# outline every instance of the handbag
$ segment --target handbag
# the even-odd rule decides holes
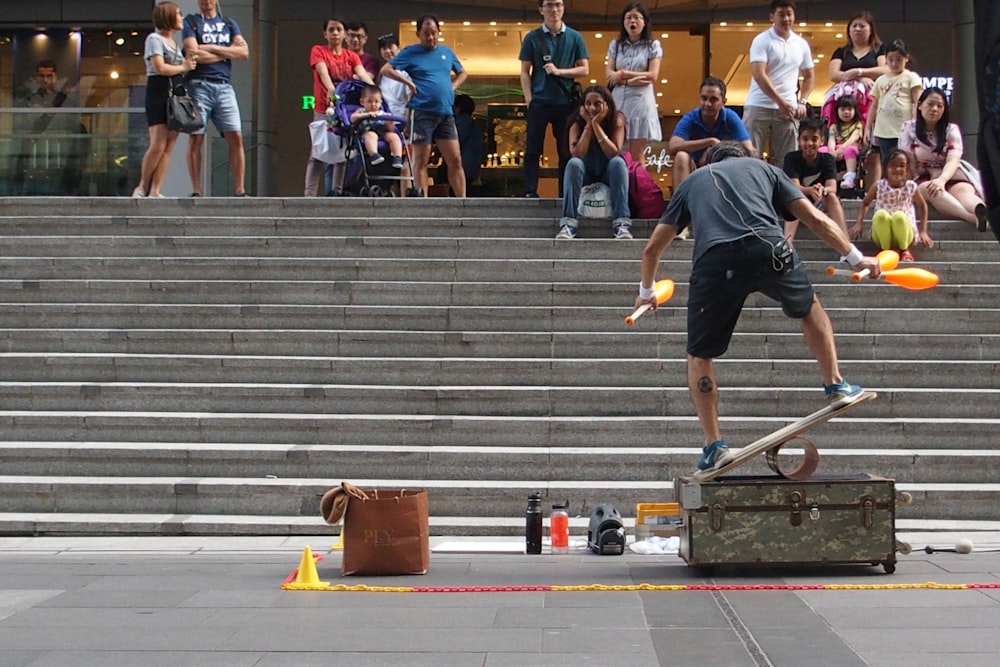
[[[312,158],[328,164],[338,164],[346,161],[345,149],[340,136],[330,130],[326,120],[321,119],[310,122],[309,127],[311,142],[311,154]]]
[[[350,495],[344,513],[342,533],[344,546],[341,570],[341,575],[389,575],[426,574],[430,559],[428,506],[427,493],[423,490],[373,490],[366,492],[354,487],[345,487]]]
[[[581,104],[583,100],[583,87],[578,81],[567,82],[564,77],[555,77],[557,84],[562,89],[573,104],[577,106]],[[544,38],[540,32],[536,37],[536,41],[542,53],[542,58],[544,62],[551,62],[552,59]]]
[[[200,131],[206,126],[203,116],[197,102],[187,92],[183,84],[175,84],[171,83],[168,89],[167,110],[167,124],[168,130],[189,133]]]

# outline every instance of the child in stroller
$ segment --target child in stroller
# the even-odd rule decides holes
[[[376,166],[384,162],[384,157],[379,153],[378,144],[380,138],[387,144],[391,155],[391,167],[402,170],[403,165],[401,137],[395,132],[394,122],[388,119],[383,110],[383,102],[380,89],[373,85],[368,85],[362,91],[360,100],[361,106],[351,114],[351,122],[359,128],[362,142],[365,147],[370,165]]]
[[[338,84],[335,112],[339,127],[337,131],[346,139],[347,172],[343,189],[344,193],[362,196],[383,196],[393,194],[391,184],[410,180],[409,171],[404,163],[408,161],[408,153],[405,149],[405,142],[399,130],[405,119],[392,116],[377,87],[352,79]],[[384,151],[388,151],[391,156],[391,164],[385,164]],[[400,169],[406,170],[400,175]]]

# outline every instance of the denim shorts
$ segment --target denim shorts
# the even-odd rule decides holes
[[[784,314],[793,318],[802,318],[809,314],[814,300],[814,292],[803,264],[795,252],[792,268],[783,274],[776,271],[773,265],[772,245],[781,241],[780,237],[761,239],[755,236],[748,236],[735,241],[714,246],[703,254],[692,269],[687,307],[688,327],[687,353],[700,358],[716,358],[725,353],[747,297],[754,292],[760,292],[780,303]]]
[[[195,99],[199,106],[205,119],[205,129],[191,134],[204,134],[207,129],[209,118],[220,133],[231,132],[242,132],[241,118],[236,96],[232,85],[228,83],[198,79],[193,79],[185,82],[185,86],[190,96]]]
[[[415,109],[412,113],[412,144],[417,145],[429,145],[432,141],[445,140],[458,140],[458,134],[453,116],[434,113]]]

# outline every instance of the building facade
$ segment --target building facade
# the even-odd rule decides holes
[[[0,18],[0,195],[79,194],[101,196],[127,195],[138,180],[139,163],[147,142],[143,105],[145,74],[142,52],[154,2],[143,0],[36,0],[30,3],[6,3]],[[536,1],[418,2],[383,0],[367,3],[320,0],[222,0],[219,9],[237,22],[250,45],[250,61],[233,64],[233,81],[241,107],[250,192],[263,196],[300,196],[309,146],[307,125],[312,116],[309,48],[323,41],[323,20],[332,16],[367,24],[367,52],[378,57],[377,37],[395,32],[403,45],[417,42],[413,21],[426,10],[442,19],[442,38],[463,61],[471,77],[462,89],[473,97],[487,139],[483,162],[483,192],[503,195],[517,178],[520,94],[517,51],[524,34],[541,23]],[[739,106],[750,78],[745,53],[753,35],[769,26],[764,2],[702,3],[715,9],[697,9],[701,2],[678,2],[651,2],[653,32],[665,49],[656,98],[666,137],[679,116],[697,104],[697,82],[710,73],[730,83],[729,104]],[[972,63],[972,0],[944,3],[925,0],[880,0],[863,3],[876,16],[882,41],[904,38],[914,57],[911,67],[932,83],[954,88],[955,117],[967,135],[966,157],[973,157],[977,122]],[[846,20],[856,9],[841,2],[798,2],[799,31],[810,40],[817,69],[815,102],[829,86],[826,63],[835,47],[843,43]],[[607,44],[617,33],[622,1],[566,0],[565,22],[584,33],[590,53],[590,81],[602,83]],[[224,144],[212,129],[207,145],[204,191],[221,196],[231,192]],[[181,141],[176,149],[166,193],[183,196],[189,191]],[[47,90],[38,78],[38,62],[56,63],[55,87]],[[650,169],[655,172],[664,148],[650,145]],[[185,13],[197,11],[197,0],[175,0]]]

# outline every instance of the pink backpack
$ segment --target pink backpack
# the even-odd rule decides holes
[[[666,207],[666,202],[660,189],[644,166],[634,160],[628,152],[623,152],[622,155],[627,165],[629,177],[629,201],[631,217],[639,219],[659,219]]]

